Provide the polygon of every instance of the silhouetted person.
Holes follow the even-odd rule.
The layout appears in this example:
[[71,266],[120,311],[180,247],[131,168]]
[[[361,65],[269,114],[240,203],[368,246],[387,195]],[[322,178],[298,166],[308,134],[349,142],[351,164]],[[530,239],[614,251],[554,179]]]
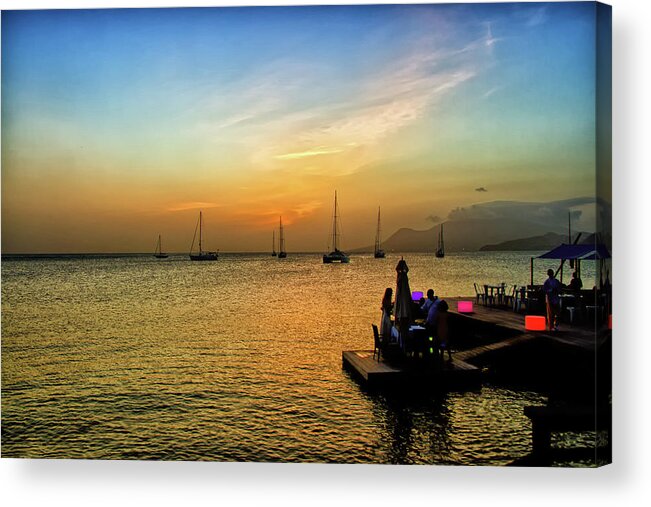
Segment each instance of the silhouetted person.
[[438,306],[441,301],[436,298],[432,303],[429,308],[426,319],[424,325],[427,332],[427,336],[433,338],[437,354],[438,354],[437,338],[438,332],[437,326],[438,324],[437,315],[438,317]]
[[391,319],[392,307],[393,309],[392,301],[392,297],[393,291],[390,287],[386,289],[381,303],[382,317],[380,329],[380,334],[384,344],[388,343],[391,339],[391,330],[392,326]]
[[579,277],[577,272],[575,270],[572,275],[572,278],[568,286],[568,288],[572,291],[577,293],[581,290],[583,286],[581,278]]
[[430,308],[432,305],[436,303],[438,298],[435,296],[434,291],[433,289],[428,289],[427,294],[427,298],[421,306],[420,308],[424,315],[427,316]]
[[440,351],[440,356],[443,360],[444,352],[447,349],[448,357],[448,361],[452,360],[450,339],[448,325],[448,305],[445,300],[441,300],[437,305],[436,320],[436,343],[438,351]]
[[606,269],[606,277],[604,282],[602,286],[602,289],[607,292],[611,291],[611,283],[609,277],[609,271],[610,270]]
[[439,301],[438,298],[430,305],[425,322],[425,327],[434,328],[436,324],[437,309]]
[[543,290],[546,296],[547,320],[549,330],[558,330],[558,318],[560,311],[560,291],[562,287],[561,283],[555,278],[554,270],[550,269],[547,272],[548,277],[543,286]]

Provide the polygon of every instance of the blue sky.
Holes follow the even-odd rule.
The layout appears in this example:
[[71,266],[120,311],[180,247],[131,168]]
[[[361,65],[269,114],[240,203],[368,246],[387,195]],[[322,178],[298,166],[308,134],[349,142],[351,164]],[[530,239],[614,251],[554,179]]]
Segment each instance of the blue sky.
[[[76,10],[2,12],[3,249],[47,248],[47,241],[36,244],[20,230],[48,232],[83,215],[93,216],[70,241],[78,248],[103,248],[103,241],[114,241],[119,229],[137,217],[144,229],[124,240],[135,251],[144,232],[165,227],[179,236],[198,209],[212,210],[214,227],[231,232],[233,249],[254,249],[267,243],[266,232],[282,213],[303,248],[316,247],[322,236],[311,233],[330,214],[332,190],[339,188],[354,231],[366,228],[369,218],[353,219],[385,202],[388,229],[401,226],[424,227],[428,215],[446,216],[450,209],[482,200],[556,200],[594,194],[595,154],[595,6],[591,3],[473,4],[390,6]],[[474,189],[481,186],[489,190],[479,196]]]

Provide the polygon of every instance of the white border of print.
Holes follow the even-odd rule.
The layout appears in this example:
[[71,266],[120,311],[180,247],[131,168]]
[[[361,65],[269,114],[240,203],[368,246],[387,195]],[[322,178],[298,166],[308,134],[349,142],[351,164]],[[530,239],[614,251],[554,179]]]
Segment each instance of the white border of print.
[[[649,265],[649,191],[651,187],[648,133],[650,74],[647,58],[651,49],[650,3],[645,0],[613,0],[613,66],[614,200],[615,300],[622,302],[615,310],[614,365],[614,464],[598,470],[386,466],[370,465],[319,465],[224,463],[192,463],[1,459],[0,464],[0,495],[6,505],[84,505],[104,506],[125,505],[320,505],[345,504],[410,505],[417,501],[439,505],[526,506],[573,505],[642,505],[651,500],[649,428],[651,423],[648,395],[651,349],[643,305],[648,300]],[[0,0],[1,9],[250,5],[377,3],[401,2],[316,0],[292,1],[193,0],[113,1],[57,0],[53,2],[24,0]]]

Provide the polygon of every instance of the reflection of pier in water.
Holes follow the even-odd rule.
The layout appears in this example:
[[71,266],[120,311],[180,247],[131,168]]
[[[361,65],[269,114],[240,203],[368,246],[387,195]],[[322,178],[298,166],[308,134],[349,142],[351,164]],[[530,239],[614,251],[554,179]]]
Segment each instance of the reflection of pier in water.
[[451,444],[450,437],[450,412],[449,407],[444,396],[426,397],[393,392],[375,399],[373,412],[380,426],[384,428],[384,433],[379,443],[384,449],[388,463],[397,464],[419,464],[432,463],[432,456],[449,456]]

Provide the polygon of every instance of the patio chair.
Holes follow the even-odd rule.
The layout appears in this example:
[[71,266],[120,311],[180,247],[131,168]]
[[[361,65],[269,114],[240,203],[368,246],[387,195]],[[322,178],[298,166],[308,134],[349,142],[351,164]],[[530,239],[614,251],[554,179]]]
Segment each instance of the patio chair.
[[486,296],[482,289],[475,282],[474,284],[474,288],[476,295],[476,304],[480,304],[479,303],[480,298],[482,300],[482,304],[486,304]]
[[379,363],[381,357],[383,342],[380,336],[378,328],[375,324],[372,324],[373,333],[374,337],[374,348],[373,357],[375,360],[375,356],[377,352],[377,360]]
[[486,283],[483,287],[484,291],[484,304],[488,304],[490,306],[494,306],[495,301],[495,297],[494,294],[489,292],[488,287],[489,287]]
[[504,294],[503,300],[503,304],[507,306],[513,306],[516,298],[517,290],[517,285],[513,285],[512,289],[509,294]]
[[526,296],[526,287],[522,287],[518,290],[516,290],[515,296],[513,302],[513,311],[520,313],[523,307],[528,308]]

